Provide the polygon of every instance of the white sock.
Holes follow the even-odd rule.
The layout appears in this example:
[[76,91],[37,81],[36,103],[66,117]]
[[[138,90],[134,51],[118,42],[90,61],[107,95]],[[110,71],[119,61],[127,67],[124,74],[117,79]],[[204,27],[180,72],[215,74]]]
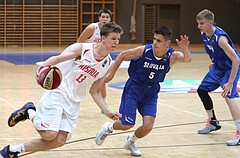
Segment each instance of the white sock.
[[212,110],[206,110],[206,111],[208,115],[209,120],[211,120],[212,116],[213,118],[213,114]]
[[234,121],[236,126],[238,132],[239,131],[240,133],[240,119],[238,120],[236,120]]
[[32,109],[30,109],[26,112],[28,112],[29,118],[33,123],[33,120],[36,114],[36,111]]
[[129,140],[133,141],[133,142],[137,141],[138,138],[137,138],[135,134],[134,134],[130,136]]
[[18,144],[20,145],[10,146],[9,150],[12,152],[25,152],[25,148],[23,144]]
[[112,123],[108,126],[108,130],[113,131],[113,123]]

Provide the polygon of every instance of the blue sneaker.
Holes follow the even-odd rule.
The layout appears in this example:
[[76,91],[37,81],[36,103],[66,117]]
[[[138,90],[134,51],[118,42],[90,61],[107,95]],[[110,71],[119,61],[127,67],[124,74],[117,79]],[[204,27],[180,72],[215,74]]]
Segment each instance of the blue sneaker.
[[29,116],[27,111],[30,109],[36,110],[36,108],[32,102],[27,102],[23,107],[13,112],[10,116],[8,120],[8,125],[11,127],[15,126],[18,122],[22,121],[26,121],[24,120],[29,119]]
[[4,158],[18,158],[18,156],[16,156],[20,153],[18,152],[11,152],[9,149],[10,146],[8,146],[10,145],[6,146],[1,150],[0,151],[1,156]]

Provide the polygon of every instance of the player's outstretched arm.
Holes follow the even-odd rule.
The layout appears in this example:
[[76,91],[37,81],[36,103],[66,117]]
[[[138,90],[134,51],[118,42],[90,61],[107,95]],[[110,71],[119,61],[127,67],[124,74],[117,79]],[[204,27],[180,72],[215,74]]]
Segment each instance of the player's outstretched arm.
[[73,59],[75,59],[75,58],[80,56],[81,54],[82,49],[82,45],[80,44],[78,44],[78,45],[72,48],[71,51],[72,52],[63,53],[59,54],[61,55],[53,56],[49,58],[40,65],[42,66],[48,66],[55,65],[62,62]]
[[116,112],[112,112],[105,103],[102,97],[101,92],[101,88],[104,82],[104,78],[102,78],[98,80],[93,83],[90,89],[90,91],[89,91],[92,97],[95,102],[99,107],[104,114],[109,118],[115,120],[117,120],[122,117],[120,113]]
[[143,53],[144,47],[145,46],[138,46],[138,47],[131,49],[126,50],[120,53],[117,57],[114,63],[110,69],[109,70],[105,78],[105,81],[106,83],[113,79],[114,76],[116,72],[123,60],[129,60],[134,58],[141,57]]

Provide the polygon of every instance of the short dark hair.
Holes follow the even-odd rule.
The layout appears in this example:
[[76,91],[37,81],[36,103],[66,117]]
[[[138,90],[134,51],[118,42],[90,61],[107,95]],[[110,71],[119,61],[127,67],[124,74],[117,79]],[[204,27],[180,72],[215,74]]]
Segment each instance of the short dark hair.
[[104,8],[105,9],[101,9],[99,12],[99,15],[100,17],[102,13],[106,13],[110,15],[111,18],[112,14],[111,10]]
[[117,33],[118,33],[122,34],[123,32],[123,30],[120,26],[113,22],[109,22],[109,23],[103,25],[102,29],[101,27],[100,35],[103,36],[108,36],[108,34],[112,32]]
[[156,34],[160,34],[164,36],[165,38],[165,40],[171,40],[172,38],[172,30],[169,28],[165,26],[162,26],[160,27],[153,32]]

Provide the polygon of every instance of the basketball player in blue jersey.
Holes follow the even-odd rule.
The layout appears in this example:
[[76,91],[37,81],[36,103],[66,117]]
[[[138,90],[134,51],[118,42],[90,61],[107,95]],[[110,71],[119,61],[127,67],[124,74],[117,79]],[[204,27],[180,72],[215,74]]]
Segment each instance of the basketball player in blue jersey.
[[[83,31],[80,35],[78,39],[77,40],[78,43],[97,43],[101,42],[100,30],[103,26],[105,24],[109,23],[111,20],[112,12],[108,9],[104,8],[99,11],[99,15],[98,17],[99,21],[94,23],[89,24]],[[101,93],[104,101],[107,106],[107,101],[106,97],[107,95],[106,88],[106,84],[104,84],[101,89]]]
[[114,130],[127,130],[131,128],[135,125],[136,117],[136,113],[137,109],[141,115],[143,120],[143,124],[135,130],[134,134],[128,137],[124,147],[125,149],[129,150],[132,156],[141,156],[141,153],[138,149],[135,143],[136,139],[142,138],[148,134],[149,134],[153,127],[155,120],[157,109],[158,94],[160,91],[160,83],[164,81],[166,75],[170,70],[171,67],[177,62],[190,62],[191,58],[189,48],[189,41],[187,35],[181,36],[180,42],[177,38],[176,41],[183,52],[177,51],[170,47],[172,32],[169,28],[163,26],[156,30],[153,37],[153,44],[148,44],[124,51],[118,55],[110,72],[108,73],[105,81],[108,82],[113,78],[118,68],[123,60],[127,60],[131,59],[130,65],[128,69],[129,77],[124,88],[123,92],[120,106],[119,111],[122,115],[121,119],[116,121],[113,123],[106,122],[103,126],[101,130],[97,133],[95,141],[97,145],[101,145],[104,141],[107,136]]
[[214,24],[214,14],[209,10],[205,9],[197,14],[196,19],[200,31],[204,42],[205,49],[209,56],[212,62],[212,64],[209,71],[203,79],[197,90],[199,96],[203,104],[208,116],[208,122],[206,126],[198,131],[199,134],[207,134],[213,131],[221,129],[221,126],[219,122],[216,117],[213,106],[213,103],[209,93],[221,86],[224,89],[221,95],[225,100],[230,110],[231,114],[236,126],[236,133],[235,137],[231,140],[227,141],[227,145],[234,146],[240,144],[240,108],[234,100],[234,99],[239,97],[237,90],[237,85],[239,78],[239,65],[240,61],[239,58],[240,54],[236,50],[234,46],[233,42],[227,33],[219,27]]

